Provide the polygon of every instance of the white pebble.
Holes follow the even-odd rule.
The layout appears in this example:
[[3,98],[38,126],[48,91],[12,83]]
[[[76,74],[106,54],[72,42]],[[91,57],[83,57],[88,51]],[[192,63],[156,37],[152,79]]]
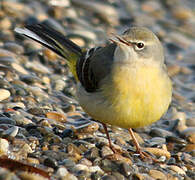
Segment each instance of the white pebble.
[[0,89],[0,101],[2,101],[10,97],[10,95],[11,95],[9,91],[5,89]]
[[6,155],[8,153],[9,143],[6,139],[0,138],[0,155]]

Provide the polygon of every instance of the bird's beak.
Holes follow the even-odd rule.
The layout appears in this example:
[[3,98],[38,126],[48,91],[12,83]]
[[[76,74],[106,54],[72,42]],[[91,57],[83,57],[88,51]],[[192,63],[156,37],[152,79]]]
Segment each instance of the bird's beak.
[[122,45],[133,46],[133,43],[132,43],[128,41],[127,41],[120,36],[116,35],[114,35],[114,38],[116,39],[111,38],[110,41],[119,45]]

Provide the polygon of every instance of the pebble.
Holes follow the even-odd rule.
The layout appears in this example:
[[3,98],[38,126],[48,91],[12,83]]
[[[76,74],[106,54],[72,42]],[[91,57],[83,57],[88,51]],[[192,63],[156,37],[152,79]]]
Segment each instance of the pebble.
[[186,120],[186,125],[191,127],[195,127],[195,117],[193,117]]
[[19,64],[15,63],[10,64],[12,65],[13,69],[22,74],[27,75],[30,73],[25,69],[24,68],[24,67]]
[[153,154],[158,157],[165,156],[166,156],[166,157],[168,160],[171,156],[170,152],[167,151],[167,150],[156,148],[144,148],[144,149],[152,154]]
[[119,170],[121,174],[122,174],[127,177],[132,173],[132,167],[128,164],[124,162],[122,164],[121,162],[120,169],[121,170]]
[[6,124],[15,125],[16,123],[16,121],[10,118],[6,117],[0,117],[0,124]]
[[26,66],[26,68],[32,69],[34,71],[38,73],[47,74],[51,74],[51,70],[37,61],[33,61],[35,62],[27,62],[25,66]]
[[65,123],[67,121],[67,117],[65,116],[66,115],[58,112],[47,112],[46,115],[47,118],[55,120],[59,122]]
[[30,173],[26,171],[25,173],[25,171],[21,171],[18,176],[22,179],[26,179],[33,180],[37,179],[42,180],[48,180],[48,178],[46,178],[38,174],[34,173]]
[[179,167],[175,165],[172,165],[167,167],[176,173],[182,175],[186,175],[185,171]]
[[2,30],[6,30],[11,28],[12,23],[11,23],[10,19],[5,17],[6,18],[1,19],[0,23],[0,27]]
[[164,129],[158,128],[152,128],[150,132],[150,135],[153,137],[163,137],[163,138],[168,136],[172,136],[173,135],[172,132],[168,131]]
[[2,101],[9,98],[11,94],[8,90],[4,89],[0,89],[0,101]]
[[104,158],[109,155],[113,154],[113,151],[107,146],[103,146],[101,150],[101,156]]
[[7,42],[4,44],[4,48],[10,51],[15,53],[16,54],[23,54],[24,52],[24,47],[13,42]]
[[17,134],[19,129],[18,126],[14,126],[4,131],[2,134],[3,137],[6,137],[9,138],[7,137],[11,138],[15,137]]
[[73,0],[73,3],[80,7],[82,7],[89,11],[91,11],[97,14],[104,20],[110,24],[114,26],[117,25],[118,25],[119,21],[118,23],[118,14],[116,10],[112,7],[108,5],[101,3],[97,2],[85,1],[79,1]]
[[5,139],[0,138],[0,153],[1,157],[3,155],[8,155],[9,146],[9,142]]
[[149,174],[152,178],[160,180],[164,180],[167,179],[167,176],[162,172],[158,170],[153,169],[149,171]]
[[195,127],[189,127],[187,128],[179,133],[181,133],[181,135],[186,136],[188,136],[195,133]]
[[46,166],[50,167],[54,169],[56,169],[58,164],[56,160],[50,157],[47,158],[43,160],[45,161],[42,163]]

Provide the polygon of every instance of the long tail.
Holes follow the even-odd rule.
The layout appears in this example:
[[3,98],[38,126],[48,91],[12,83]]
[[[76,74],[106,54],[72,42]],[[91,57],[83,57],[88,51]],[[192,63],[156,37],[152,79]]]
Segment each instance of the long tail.
[[68,39],[63,35],[59,32],[52,28],[43,24],[34,24],[32,25],[28,25],[24,28],[15,28],[15,32],[16,32],[25,36],[37,42],[50,49],[62,57],[66,59],[67,59],[69,67],[71,71],[77,80],[76,69],[76,63],[78,59],[82,56],[82,52],[81,48],[74,43]]

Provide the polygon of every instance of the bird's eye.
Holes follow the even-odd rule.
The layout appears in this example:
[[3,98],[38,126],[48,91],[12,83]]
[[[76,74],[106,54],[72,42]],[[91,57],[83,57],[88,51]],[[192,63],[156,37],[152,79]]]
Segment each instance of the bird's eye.
[[144,47],[144,43],[140,42],[139,41],[136,45],[138,49],[143,49]]

